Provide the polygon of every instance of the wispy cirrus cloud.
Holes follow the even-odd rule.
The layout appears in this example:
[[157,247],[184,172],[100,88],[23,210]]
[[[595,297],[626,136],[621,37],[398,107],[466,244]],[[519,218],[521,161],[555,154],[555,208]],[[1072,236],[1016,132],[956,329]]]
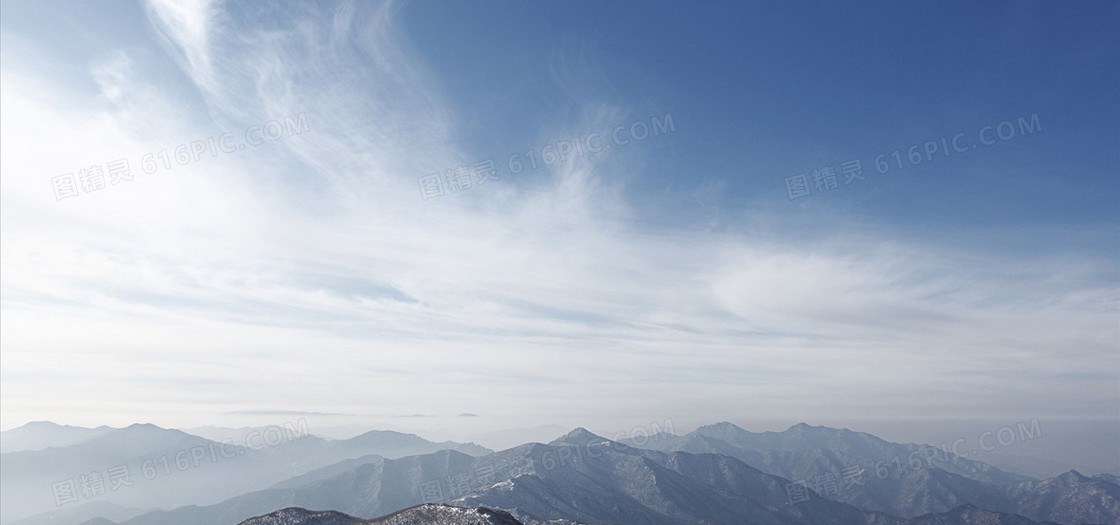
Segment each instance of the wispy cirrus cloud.
[[[440,77],[409,44],[398,4],[336,4],[328,11],[302,7],[259,23],[252,4],[149,2],[145,9],[164,47],[190,83],[155,74],[148,60],[123,50],[92,58],[85,74],[98,85],[95,97],[37,79],[29,63],[4,62],[3,183],[4,394],[7,417],[77,419],[79,410],[115,424],[167,416],[167,424],[189,425],[237,406],[254,406],[253,414],[355,414],[357,418],[474,413],[527,424],[612,417],[725,419],[728,412],[811,419],[816,414],[942,413],[947,410],[1065,412],[1073,398],[1086,414],[1108,413],[1116,380],[1099,372],[1115,360],[1117,288],[1106,262],[1086,257],[1018,257],[921,241],[853,235],[828,239],[783,236],[783,226],[743,234],[641,225],[625,181],[642,167],[639,147],[550,166],[539,183],[502,182],[435,202],[418,199],[416,176],[474,160],[461,139],[462,122]],[[311,132],[149,176],[71,201],[54,202],[48,178],[81,166],[145,153],[283,115],[308,114]],[[557,140],[627,121],[636,111],[587,89],[572,92],[587,105],[573,120],[542,125],[541,140]],[[42,391],[43,382],[65,382],[67,394]],[[200,96],[205,115],[189,110]],[[764,212],[742,214],[774,223]]]

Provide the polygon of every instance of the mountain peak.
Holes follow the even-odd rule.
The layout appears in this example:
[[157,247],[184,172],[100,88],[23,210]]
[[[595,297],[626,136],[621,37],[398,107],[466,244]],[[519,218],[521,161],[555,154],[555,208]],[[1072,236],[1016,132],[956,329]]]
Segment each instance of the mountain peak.
[[726,440],[731,440],[751,434],[750,432],[730,422],[725,421],[699,427],[694,433],[700,435]]
[[742,430],[741,428],[734,424],[730,422],[726,421],[722,421],[706,426],[714,429],[737,429]]
[[180,432],[172,429],[166,429],[150,423],[136,423],[116,430],[114,433],[120,435],[153,435],[170,432]]
[[56,423],[48,420],[44,420],[40,421],[33,421],[29,422],[4,432],[9,432],[13,430],[37,430],[60,429],[91,430],[89,428],[85,427],[74,426]]
[[63,425],[47,420],[42,421],[35,421],[29,422],[22,426],[23,427],[33,428],[40,427],[59,428],[63,427]]
[[591,432],[583,427],[577,427],[567,434],[565,437],[574,438],[599,438],[601,437]]
[[414,434],[388,430],[372,430],[353,437],[347,441],[355,442],[359,442],[389,444],[429,444],[433,442]]
[[567,444],[583,445],[591,442],[608,441],[607,439],[597,435],[582,427],[578,427],[551,442],[552,445]]
[[1070,480],[1082,481],[1086,481],[1090,479],[1082,474],[1078,471],[1074,469],[1069,470],[1069,471],[1058,476],[1059,479]]
[[154,430],[152,429],[164,430],[163,428],[151,423],[135,423],[124,428],[129,429],[143,429]]
[[807,436],[824,437],[847,436],[857,434],[847,429],[841,429],[819,425],[815,426],[802,422],[790,426],[786,431],[780,433]]

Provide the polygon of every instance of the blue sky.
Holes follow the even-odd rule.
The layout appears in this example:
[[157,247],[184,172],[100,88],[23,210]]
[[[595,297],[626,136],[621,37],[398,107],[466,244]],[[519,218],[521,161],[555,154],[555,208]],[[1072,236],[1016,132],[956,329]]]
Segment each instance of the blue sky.
[[669,146],[650,155],[657,167],[643,171],[633,190],[658,195],[670,184],[686,191],[710,178],[729,181],[721,201],[733,207],[764,206],[784,194],[779,178],[841,160],[872,158],[893,149],[1036,114],[1047,133],[985,152],[978,158],[944,160],[894,177],[874,177],[875,188],[833,193],[812,206],[927,227],[931,221],[969,226],[1039,224],[1094,225],[1114,223],[1117,188],[1115,145],[1120,80],[1117,76],[1117,5],[1105,2],[1085,4],[1078,13],[1047,3],[907,5],[891,2],[853,6],[818,3],[755,5],[740,2],[714,3],[701,10],[619,3],[548,5],[509,3],[498,9],[477,10],[468,5],[416,4],[403,16],[413,41],[442,78],[447,93],[481,135],[496,137],[497,145],[514,143],[537,124],[525,114],[546,122],[574,118],[591,95],[652,113],[674,112],[685,130]]
[[[243,424],[245,413],[285,410],[339,414],[325,422],[400,425],[402,415],[429,414],[435,427],[464,412],[484,426],[675,420],[682,426],[719,420],[899,417],[1115,417],[1120,410],[1120,334],[1117,326],[1120,175],[1120,7],[1114,2],[968,4],[706,3],[702,9],[644,3],[315,3],[196,2],[5,3],[1,19],[2,160],[3,428],[42,418],[77,424]],[[508,159],[597,132],[606,144],[611,130],[657,120],[672,131],[513,174]],[[144,174],[143,159],[171,164],[176,147],[222,136],[246,144],[250,130],[302,120],[307,127],[231,152],[215,151]],[[129,158],[135,178],[59,199],[56,177]],[[421,177],[493,159],[498,177],[424,199]],[[837,186],[791,199],[786,178],[835,169]],[[846,181],[840,165],[858,159],[864,178]],[[944,153],[955,135],[963,148]]]

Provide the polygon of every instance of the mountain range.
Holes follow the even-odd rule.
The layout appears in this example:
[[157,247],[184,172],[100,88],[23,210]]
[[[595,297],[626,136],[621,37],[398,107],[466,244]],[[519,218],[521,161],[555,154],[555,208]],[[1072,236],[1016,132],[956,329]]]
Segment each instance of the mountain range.
[[[721,454],[734,457],[764,472],[818,486],[820,495],[866,509],[903,517],[912,517],[948,511],[965,504],[996,511],[1021,514],[1037,520],[1070,523],[1079,519],[1094,523],[1115,522],[1120,513],[1120,491],[1113,476],[1086,477],[1075,471],[1044,481],[1006,472],[978,461],[972,461],[935,446],[891,443],[869,434],[800,424],[782,432],[751,433],[728,422],[703,427],[683,436],[660,434],[641,439],[641,446],[654,450]],[[861,471],[860,482],[844,482],[846,473],[853,474]],[[636,439],[623,441],[638,446]]]
[[[96,432],[91,438],[72,445],[0,454],[0,524],[75,523],[97,516],[111,515],[123,520],[147,509],[215,503],[237,494],[261,489],[316,469],[350,459],[372,455],[394,458],[445,450],[455,450],[482,456],[493,451],[471,443],[433,443],[414,435],[388,431],[373,431],[345,440],[326,440],[295,429],[281,429],[240,444],[212,441],[177,430],[138,423],[129,427]],[[76,427],[54,429],[71,435]],[[8,432],[25,435],[22,427]],[[0,434],[0,441],[8,440],[7,432]]]
[[508,513],[481,507],[472,509],[443,505],[425,504],[406,509],[381,518],[365,520],[334,511],[315,512],[300,508],[290,508],[246,520],[238,525],[411,525],[419,523],[438,523],[444,525],[524,525]]
[[[546,443],[528,443],[496,452],[468,443],[433,443],[414,435],[379,431],[336,442],[301,434],[263,448],[218,443],[178,431],[143,425],[112,430],[75,445],[0,455],[5,524],[146,525],[345,523],[621,523],[900,524],[973,523],[1120,523],[1120,486],[1115,475],[1084,476],[1074,470],[1045,481],[1007,472],[934,446],[893,443],[862,432],[799,424],[781,432],[752,433],[729,423],[717,423],[683,435],[663,434],[613,441],[580,428]],[[107,497],[29,517],[28,490],[50,486],[50,480],[117,460],[158,475]],[[229,458],[192,464],[197,452],[214,446]],[[170,456],[172,475],[162,479],[164,465],[150,458]],[[176,455],[185,457],[181,472],[174,464]]]
[[5,453],[32,450],[39,450],[55,447],[63,447],[77,444],[86,441],[100,435],[117,429],[106,426],[92,428],[62,425],[47,421],[28,423],[20,427],[0,433],[0,453]]

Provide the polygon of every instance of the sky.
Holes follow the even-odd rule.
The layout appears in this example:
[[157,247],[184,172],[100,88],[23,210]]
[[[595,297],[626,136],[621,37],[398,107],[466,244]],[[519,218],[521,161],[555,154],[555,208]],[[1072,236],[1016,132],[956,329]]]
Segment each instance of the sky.
[[4,2],[0,17],[0,429],[40,420],[80,425],[241,426],[307,418],[322,426],[357,424],[416,429],[637,425],[672,420],[679,429],[717,421],[839,422],[877,420],[1120,421],[1120,5],[1115,2],[869,3],[864,4],[707,2],[701,7],[642,2],[261,2],[152,0],[145,2]]

